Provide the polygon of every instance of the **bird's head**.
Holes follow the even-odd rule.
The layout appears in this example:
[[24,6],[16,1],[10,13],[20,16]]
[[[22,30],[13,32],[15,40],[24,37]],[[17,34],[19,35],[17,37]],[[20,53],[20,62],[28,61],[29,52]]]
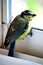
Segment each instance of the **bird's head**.
[[33,14],[31,10],[26,10],[22,12],[21,15],[23,17],[29,21],[31,21],[34,16],[35,18],[36,14]]

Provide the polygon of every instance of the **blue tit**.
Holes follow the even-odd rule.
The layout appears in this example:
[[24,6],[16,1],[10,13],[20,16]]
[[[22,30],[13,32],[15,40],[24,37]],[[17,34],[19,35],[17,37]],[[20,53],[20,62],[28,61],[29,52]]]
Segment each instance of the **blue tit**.
[[31,29],[32,18],[36,16],[36,14],[33,14],[31,10],[26,10],[24,11],[19,15],[16,16],[10,25],[7,32],[4,44],[4,47],[8,47],[9,44],[10,46],[9,52],[8,55],[9,56],[15,57],[14,56],[15,43],[17,39],[21,39],[21,40],[25,38],[27,36]]

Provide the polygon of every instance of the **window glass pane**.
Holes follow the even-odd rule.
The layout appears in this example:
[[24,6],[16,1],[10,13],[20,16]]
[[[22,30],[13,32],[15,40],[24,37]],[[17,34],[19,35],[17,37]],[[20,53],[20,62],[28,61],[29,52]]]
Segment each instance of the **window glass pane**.
[[11,0],[11,14],[12,20],[23,11],[27,9],[32,10],[32,12],[36,14],[37,16],[33,18],[32,23],[32,27],[43,29],[43,3],[42,2],[43,0]]
[[7,23],[8,25],[11,21],[11,0],[7,0]]
[[34,17],[32,21],[33,23],[32,27],[43,29],[43,0],[26,0],[27,8],[31,10],[35,13],[36,13],[37,16],[35,18]]

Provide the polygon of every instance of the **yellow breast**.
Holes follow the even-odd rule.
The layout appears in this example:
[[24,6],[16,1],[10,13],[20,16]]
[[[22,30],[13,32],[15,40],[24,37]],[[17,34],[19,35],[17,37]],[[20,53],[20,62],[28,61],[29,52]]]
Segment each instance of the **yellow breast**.
[[19,40],[22,40],[27,36],[31,29],[32,24],[31,20],[28,25],[28,27],[24,33],[19,37]]

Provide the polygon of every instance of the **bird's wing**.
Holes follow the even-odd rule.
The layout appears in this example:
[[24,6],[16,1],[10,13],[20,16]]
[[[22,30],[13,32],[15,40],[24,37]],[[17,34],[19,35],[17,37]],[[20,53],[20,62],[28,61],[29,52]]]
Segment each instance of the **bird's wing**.
[[28,26],[28,22],[24,19],[18,16],[18,17],[15,18],[11,24],[9,28],[6,36],[4,45],[6,46],[6,47],[14,41],[19,38],[19,36],[23,34],[24,33],[24,29],[27,23]]

